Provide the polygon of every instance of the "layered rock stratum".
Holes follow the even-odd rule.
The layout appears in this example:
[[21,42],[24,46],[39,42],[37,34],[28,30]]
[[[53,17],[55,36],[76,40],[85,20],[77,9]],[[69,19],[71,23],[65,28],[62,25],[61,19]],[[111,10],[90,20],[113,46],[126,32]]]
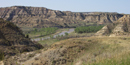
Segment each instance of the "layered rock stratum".
[[114,23],[104,26],[101,30],[96,33],[95,35],[102,36],[106,35],[111,37],[116,36],[129,36],[130,32],[130,15],[125,15],[122,17]]
[[65,11],[61,11],[48,9],[44,7],[35,7],[19,6],[14,6],[10,7],[0,8],[0,18],[3,18],[4,19],[12,22],[20,27],[34,27],[38,28],[47,27],[71,27],[82,26],[91,25],[92,23],[101,24],[112,23],[116,21],[121,17],[124,15],[122,14],[114,13],[92,12],[87,13],[86,11],[86,13],[82,12],[77,12]]

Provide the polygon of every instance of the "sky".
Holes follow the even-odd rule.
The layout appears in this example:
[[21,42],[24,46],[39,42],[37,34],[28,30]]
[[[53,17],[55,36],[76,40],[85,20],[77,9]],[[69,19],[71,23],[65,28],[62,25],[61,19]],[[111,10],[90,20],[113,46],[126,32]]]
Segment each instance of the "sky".
[[44,7],[55,10],[65,11],[80,12],[115,12],[127,14],[130,14],[130,7],[129,9],[130,4],[130,0],[0,0],[0,7],[4,7],[17,6],[25,6],[40,7]]

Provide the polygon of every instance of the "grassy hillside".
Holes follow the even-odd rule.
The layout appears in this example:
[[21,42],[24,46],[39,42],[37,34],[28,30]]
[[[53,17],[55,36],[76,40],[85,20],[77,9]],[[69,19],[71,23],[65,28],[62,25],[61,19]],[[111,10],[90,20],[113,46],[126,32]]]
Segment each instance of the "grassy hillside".
[[[42,51],[43,52],[36,54],[40,56],[33,56],[37,58],[35,58],[25,62],[23,60],[22,63],[26,65],[31,64],[46,65],[128,65],[130,64],[129,59],[130,61],[130,41],[130,37],[87,37],[89,38],[83,37],[85,38],[76,38],[68,39],[56,42],[46,49],[42,50]],[[17,62],[19,62],[18,60]]]
[[[129,45],[130,43],[129,38],[123,37],[115,37],[111,38],[107,37],[104,37],[96,39],[98,40],[97,44],[88,50],[86,52],[83,56],[78,59],[76,63],[78,62],[82,62],[81,65],[129,65],[130,63],[129,61],[130,59],[129,53],[130,55]],[[93,40],[95,40],[94,38]]]
[[[61,49],[63,48],[67,48],[67,51],[65,52],[63,57],[65,57],[67,61],[67,65],[74,64],[74,65],[80,63],[82,65],[96,65],[94,64],[99,65],[116,65],[114,64],[121,65],[129,65],[129,63],[130,55],[129,57],[130,52],[130,48],[129,50],[130,43],[129,38],[123,37],[112,37],[114,38],[106,37],[102,37],[100,38],[96,37],[92,37],[90,38],[86,38],[72,39],[66,40],[56,43],[51,47],[55,48],[60,47]],[[59,62],[58,60],[57,62]]]

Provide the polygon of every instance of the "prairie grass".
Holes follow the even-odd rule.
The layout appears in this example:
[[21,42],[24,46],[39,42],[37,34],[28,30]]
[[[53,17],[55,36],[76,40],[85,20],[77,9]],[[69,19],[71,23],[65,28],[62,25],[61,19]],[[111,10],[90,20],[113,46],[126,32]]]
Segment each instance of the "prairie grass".
[[130,62],[130,42],[128,37],[102,37],[100,38],[96,38],[94,39],[93,37],[93,40],[98,40],[98,44],[92,48],[88,48],[90,49],[85,51],[87,52],[81,57],[79,58],[81,59],[76,61],[82,61],[82,64],[80,65],[128,65],[130,64],[129,60]]
[[[42,41],[39,42],[45,46],[45,47],[41,53],[42,54],[38,57],[36,58],[40,59],[36,61],[38,62],[33,62],[37,60],[30,61],[35,64],[36,63],[41,63],[41,64],[38,65],[46,65],[44,64],[51,65],[130,65],[130,41],[130,37],[83,37],[79,38],[74,38],[62,40],[50,39]],[[45,64],[44,61],[47,61]],[[40,62],[44,62],[42,63]],[[47,45],[49,46],[46,46]]]
[[39,41],[37,42],[44,46],[49,46],[54,43],[60,40],[54,39],[46,39],[48,40]]
[[63,46],[61,47],[64,48],[68,48],[65,55],[64,56],[65,58],[69,58],[70,59],[65,59],[69,61],[65,64],[68,65],[128,65],[130,64],[129,60],[130,62],[130,42],[129,37],[86,37],[83,38],[76,38],[64,40],[57,42],[51,45],[51,47],[56,48]]

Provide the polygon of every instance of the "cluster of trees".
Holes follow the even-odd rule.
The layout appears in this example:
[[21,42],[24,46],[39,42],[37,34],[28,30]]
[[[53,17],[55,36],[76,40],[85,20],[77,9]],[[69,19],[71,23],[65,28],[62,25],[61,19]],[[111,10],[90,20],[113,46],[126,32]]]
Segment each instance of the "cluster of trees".
[[90,33],[99,31],[103,26],[104,25],[100,25],[98,26],[84,26],[75,28],[75,32],[78,33]]
[[27,34],[31,35],[44,36],[55,33],[58,28],[56,27],[49,27],[47,28],[36,29],[36,27],[34,30]]
[[50,34],[55,33],[58,28],[56,27],[49,27],[47,28],[41,28],[40,31],[45,33],[46,34]]

